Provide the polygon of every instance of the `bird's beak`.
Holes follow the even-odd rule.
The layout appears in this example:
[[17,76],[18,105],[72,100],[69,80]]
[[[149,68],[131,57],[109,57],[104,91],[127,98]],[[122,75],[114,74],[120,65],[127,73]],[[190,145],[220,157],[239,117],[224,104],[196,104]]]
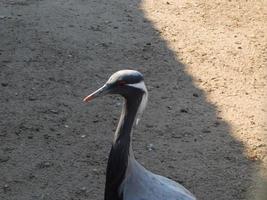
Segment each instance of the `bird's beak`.
[[109,92],[109,88],[107,84],[106,84],[91,94],[87,96],[82,100],[85,102],[89,102],[93,99],[97,97],[103,96],[104,95],[108,93]]

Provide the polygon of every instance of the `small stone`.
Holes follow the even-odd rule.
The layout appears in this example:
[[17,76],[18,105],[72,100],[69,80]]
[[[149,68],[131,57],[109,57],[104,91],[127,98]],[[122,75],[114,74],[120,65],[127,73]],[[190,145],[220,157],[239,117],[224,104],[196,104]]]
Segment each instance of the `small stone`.
[[11,63],[11,60],[4,60],[1,62],[6,63]]
[[117,107],[121,106],[121,104],[122,103],[118,102],[116,104]]
[[5,193],[9,191],[11,191],[10,186],[7,184],[6,183],[3,187],[3,189]]
[[86,187],[82,187],[81,190],[82,192],[86,192],[87,191]]
[[30,180],[34,178],[35,178],[35,174],[34,176],[31,172],[28,177]]
[[215,128],[216,127],[220,125],[220,123],[221,122],[217,121],[215,122],[214,123]]
[[147,144],[147,150],[150,151],[154,150],[154,146],[151,142],[148,146]]
[[81,187],[83,188],[79,188],[76,192],[76,194],[81,195],[86,195],[87,191],[86,187]]
[[195,97],[199,97],[199,94],[195,93],[193,93],[194,98]]
[[183,137],[180,135],[176,135],[176,133],[174,133],[170,136],[172,136],[172,138],[176,138],[179,139]]
[[168,97],[166,96],[162,96],[161,99],[168,99]]
[[4,87],[8,86],[8,83],[4,82],[0,84]]
[[50,167],[51,165],[52,167],[52,163],[48,161],[44,161],[42,162],[37,165],[39,169],[40,168],[41,169]]
[[267,145],[265,144],[258,144],[257,147],[258,148],[266,147]]
[[4,155],[0,155],[0,163],[6,162],[11,158],[8,156]]
[[45,134],[43,135],[44,139],[49,139],[51,137],[47,134]]
[[51,163],[47,161],[48,162],[44,162],[44,167],[50,167],[51,165]]
[[202,133],[211,133],[211,131],[207,129],[204,129],[203,128]]
[[53,81],[55,81],[55,78],[53,77],[49,77],[48,80]]
[[31,101],[35,101],[37,99],[34,97],[29,97],[28,99]]
[[57,110],[51,109],[50,112],[54,114],[58,114],[58,111]]
[[33,139],[33,135],[29,135],[28,138],[29,139]]
[[105,43],[101,43],[102,46],[106,48],[110,46],[109,45]]
[[149,128],[153,128],[155,126],[151,124],[146,124],[146,127]]
[[188,113],[188,109],[180,109],[180,112],[184,113]]

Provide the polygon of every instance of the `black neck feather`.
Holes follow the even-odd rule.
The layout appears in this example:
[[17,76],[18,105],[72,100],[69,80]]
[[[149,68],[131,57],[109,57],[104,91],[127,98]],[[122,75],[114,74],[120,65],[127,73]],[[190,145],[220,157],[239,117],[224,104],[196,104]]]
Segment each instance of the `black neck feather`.
[[122,194],[119,194],[119,188],[124,179],[128,163],[129,153],[130,155],[131,137],[131,133],[132,129],[138,109],[142,99],[142,94],[135,94],[131,96],[126,98],[125,97],[125,101],[120,120],[115,135],[114,140],[109,156],[106,175],[105,196],[105,200],[122,200]]

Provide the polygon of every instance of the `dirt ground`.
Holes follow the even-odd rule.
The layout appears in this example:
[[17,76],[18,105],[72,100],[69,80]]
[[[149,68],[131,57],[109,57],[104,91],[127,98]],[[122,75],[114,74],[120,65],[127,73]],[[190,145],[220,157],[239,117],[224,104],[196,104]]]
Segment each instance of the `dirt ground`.
[[267,73],[266,2],[259,0],[238,1],[232,0],[105,0],[0,0],[0,183],[0,200],[102,200],[103,196],[107,158],[113,135],[121,108],[121,98],[109,96],[95,101],[88,105],[82,102],[83,97],[102,85],[114,71],[127,68],[139,70],[144,74],[149,93],[149,102],[139,126],[134,130],[133,145],[136,157],[144,166],[154,172],[171,178],[181,183],[193,192],[199,200],[264,200],[267,194],[259,193],[267,187],[264,168],[267,162],[266,151],[266,83]]

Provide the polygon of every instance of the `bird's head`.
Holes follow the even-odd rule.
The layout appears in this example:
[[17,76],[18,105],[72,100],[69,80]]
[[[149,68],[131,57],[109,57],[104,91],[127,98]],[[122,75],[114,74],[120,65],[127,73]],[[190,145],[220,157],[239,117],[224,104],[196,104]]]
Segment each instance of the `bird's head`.
[[84,102],[88,102],[97,97],[102,96],[108,94],[118,94],[126,98],[131,98],[132,96],[133,95],[142,94],[142,96],[146,96],[147,92],[147,90],[144,81],[143,76],[140,72],[133,70],[120,70],[113,74],[103,86],[91,94],[87,96],[84,98]]

